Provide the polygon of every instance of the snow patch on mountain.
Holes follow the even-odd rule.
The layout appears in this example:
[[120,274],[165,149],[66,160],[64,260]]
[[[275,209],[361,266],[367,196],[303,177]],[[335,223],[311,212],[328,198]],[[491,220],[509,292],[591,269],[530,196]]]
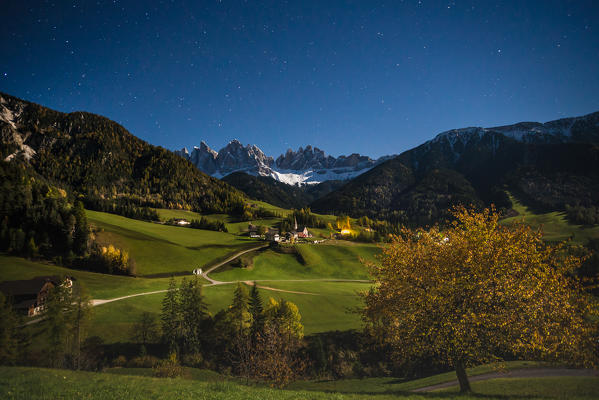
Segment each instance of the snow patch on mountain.
[[337,157],[328,156],[320,149],[309,145],[296,151],[290,149],[275,160],[271,157],[265,155],[260,148],[254,145],[244,145],[236,139],[217,152],[212,149],[202,140],[200,147],[194,147],[191,153],[185,148],[174,152],[187,159],[202,171],[217,178],[221,178],[235,172],[241,171],[252,175],[269,176],[278,181],[292,185],[316,184],[329,180],[344,180],[351,179],[365,172],[390,157],[383,157],[377,160],[357,154]]

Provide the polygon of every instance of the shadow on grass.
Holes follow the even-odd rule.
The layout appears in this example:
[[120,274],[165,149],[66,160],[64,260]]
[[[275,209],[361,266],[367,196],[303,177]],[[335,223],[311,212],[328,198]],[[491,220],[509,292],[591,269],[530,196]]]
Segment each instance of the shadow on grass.
[[[431,392],[416,392],[409,389],[393,388],[389,388],[381,391],[355,388],[344,388],[341,383],[339,388],[333,387],[306,387],[296,386],[288,389],[296,391],[319,392],[333,394],[357,395],[370,396],[375,399],[378,396],[387,396],[391,395],[399,397],[417,397],[435,399],[452,399],[456,398],[475,399],[529,399],[533,398],[538,399],[553,399],[557,397],[537,395],[523,394],[484,394],[475,392],[465,393],[458,392],[459,387],[456,381],[456,385],[435,390]],[[401,378],[397,378],[392,380],[380,383],[381,386],[406,384],[411,381]],[[314,381],[316,383],[335,385],[336,380],[325,380]],[[412,388],[415,390],[429,385]],[[440,392],[437,390],[444,390]]]
[[137,240],[155,242],[159,242],[163,243],[177,246],[181,246],[180,244],[164,239],[159,238],[137,231],[126,228],[122,226],[103,222],[93,221],[92,219],[92,223],[102,228],[109,233],[116,233],[122,236],[130,239]]
[[416,396],[423,398],[438,399],[451,399],[460,398],[483,399],[529,399],[533,398],[538,399],[554,399],[551,397],[547,397],[526,395],[508,394],[504,395],[498,394],[483,394],[474,392],[466,393],[461,393],[457,391],[443,392],[417,392],[406,390],[395,390],[391,389],[383,391],[352,390],[342,391],[331,389],[301,388],[293,388],[294,391],[308,391],[334,394],[350,394],[370,396],[375,399],[378,396],[386,396],[391,395],[399,397],[410,397],[414,398]]
[[[204,245],[190,246],[185,246],[186,249],[199,251],[204,250],[212,249],[216,249],[231,248],[233,244],[202,244]],[[235,247],[238,244],[234,244]]]

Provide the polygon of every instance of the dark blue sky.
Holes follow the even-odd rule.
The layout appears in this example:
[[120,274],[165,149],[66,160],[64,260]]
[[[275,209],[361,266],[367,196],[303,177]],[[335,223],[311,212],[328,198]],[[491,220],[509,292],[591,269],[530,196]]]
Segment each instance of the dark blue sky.
[[358,152],[372,156],[400,153],[448,129],[469,126],[491,126],[528,120],[543,121],[599,111],[599,1],[463,1],[401,0],[387,1],[159,1],[61,1],[45,2],[4,0],[0,9],[0,90],[63,111],[83,110],[101,114],[119,122],[136,135],[152,143],[172,149],[199,144],[202,139],[217,150],[233,138],[256,144],[273,157],[287,149],[312,144],[334,155]]

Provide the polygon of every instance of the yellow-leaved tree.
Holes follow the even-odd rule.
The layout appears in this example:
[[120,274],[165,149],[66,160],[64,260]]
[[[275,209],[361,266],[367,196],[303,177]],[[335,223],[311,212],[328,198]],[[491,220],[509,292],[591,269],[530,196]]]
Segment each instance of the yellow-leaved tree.
[[406,229],[383,250],[381,266],[371,266],[376,285],[365,296],[364,319],[373,331],[389,344],[400,361],[430,356],[455,367],[461,392],[471,391],[465,367],[479,363],[501,360],[501,355],[512,354],[531,360],[563,361],[575,365],[594,365],[597,360],[597,302],[588,295],[570,272],[581,264],[581,258],[569,255],[564,244],[552,246],[542,241],[542,233],[522,224],[506,227],[499,224],[499,217],[494,209],[478,212],[458,207],[454,212],[455,221],[446,229]]

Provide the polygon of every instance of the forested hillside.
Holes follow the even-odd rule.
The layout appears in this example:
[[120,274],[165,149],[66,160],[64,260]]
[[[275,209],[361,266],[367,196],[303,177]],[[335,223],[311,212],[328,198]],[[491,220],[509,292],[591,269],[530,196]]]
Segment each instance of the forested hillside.
[[594,223],[599,199],[599,112],[585,116],[561,120],[543,124],[528,123],[496,128],[468,128],[445,132],[433,139],[386,162],[359,176],[341,188],[312,203],[312,210],[324,213],[345,213],[357,217],[363,215],[394,220],[414,225],[425,225],[440,221],[448,215],[447,210],[457,204],[480,206],[493,203],[501,209],[509,209],[511,205],[506,190],[515,193],[529,205],[544,211],[569,210],[571,215],[593,215],[587,222],[578,219],[578,223]]
[[62,113],[0,93],[0,130],[1,134],[0,155],[3,160],[11,162],[28,162],[35,171],[47,179],[83,196],[87,203],[106,207],[112,203],[123,203],[144,206],[171,208],[181,208],[210,212],[231,212],[242,208],[243,195],[232,187],[202,173],[187,161],[163,148],[151,145],[128,132],[124,127],[104,117],[84,112]]
[[277,181],[271,177],[250,175],[244,172],[235,172],[222,178],[222,181],[226,182],[254,199],[260,200],[284,208],[302,208],[307,206],[315,200],[320,198],[343,185],[347,182],[337,180],[325,181],[319,184],[299,186],[291,185]]

